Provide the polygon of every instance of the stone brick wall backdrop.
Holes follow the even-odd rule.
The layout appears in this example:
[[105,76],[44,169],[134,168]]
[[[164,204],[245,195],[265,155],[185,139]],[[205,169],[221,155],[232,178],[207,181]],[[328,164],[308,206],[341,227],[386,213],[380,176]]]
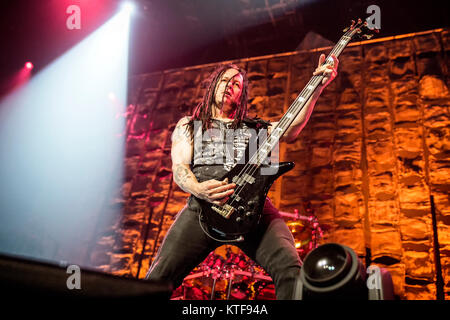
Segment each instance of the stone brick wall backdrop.
[[[295,143],[280,145],[281,160],[295,161],[296,168],[278,180],[268,195],[281,210],[291,212],[309,202],[322,225],[327,226],[324,241],[340,243],[352,247],[364,261],[388,268],[393,277],[396,294],[403,299],[435,299],[437,289],[430,196],[434,197],[437,220],[437,227],[446,297],[450,294],[450,141],[449,84],[450,38],[448,29],[425,32],[352,44],[341,54],[338,77],[321,96],[309,122]],[[112,200],[112,204],[123,206],[123,215],[108,229],[99,231],[97,243],[91,251],[90,264],[104,271],[120,275],[143,278],[177,212],[184,206],[187,195],[177,187],[172,178],[170,152],[170,136],[178,119],[190,113],[199,101],[204,89],[202,83],[217,65],[205,65],[136,76],[129,80],[130,104],[124,116],[127,121],[125,171],[126,178],[119,198]],[[277,121],[310,78],[321,53],[328,53],[330,48],[298,52],[232,61],[247,70],[250,80],[250,115]]]

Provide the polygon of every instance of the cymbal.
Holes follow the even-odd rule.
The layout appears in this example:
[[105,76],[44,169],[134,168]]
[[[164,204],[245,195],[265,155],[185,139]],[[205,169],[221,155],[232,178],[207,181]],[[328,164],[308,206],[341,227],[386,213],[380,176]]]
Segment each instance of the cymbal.
[[308,243],[312,240],[308,239],[304,239],[306,240],[295,241],[295,245],[296,249],[299,249],[308,244],[310,244]]
[[303,228],[304,224],[302,222],[298,221],[289,221],[285,223],[289,226],[295,227],[300,226],[302,226]]
[[286,223],[291,232],[294,234],[298,233],[303,231],[305,226],[302,222],[298,221],[290,221]]

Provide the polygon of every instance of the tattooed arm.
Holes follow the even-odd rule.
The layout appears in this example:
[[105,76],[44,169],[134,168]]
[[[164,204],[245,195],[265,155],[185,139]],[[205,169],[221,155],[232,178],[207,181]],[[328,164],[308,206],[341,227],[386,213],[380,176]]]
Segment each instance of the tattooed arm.
[[173,177],[178,186],[184,191],[204,200],[217,204],[221,204],[227,200],[227,197],[233,193],[235,185],[234,183],[228,184],[227,180],[222,181],[210,180],[200,183],[198,181],[190,168],[191,161],[193,157],[193,137],[191,132],[186,124],[189,120],[189,117],[184,117],[178,122],[172,135],[172,146],[171,150]]
[[180,119],[175,128],[172,135],[172,143],[171,152],[173,176],[174,180],[183,191],[196,195],[195,187],[198,182],[195,176],[190,169],[190,165],[193,154],[193,140],[192,135],[187,124],[190,118],[185,117]]

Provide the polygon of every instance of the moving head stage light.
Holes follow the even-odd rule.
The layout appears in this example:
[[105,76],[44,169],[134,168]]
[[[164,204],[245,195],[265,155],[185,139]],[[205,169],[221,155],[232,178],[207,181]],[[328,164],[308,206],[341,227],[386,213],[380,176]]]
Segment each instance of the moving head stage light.
[[366,270],[354,251],[350,248],[346,246],[334,243],[328,243],[320,246],[310,252],[305,258],[300,275],[300,281],[297,287],[298,297],[302,300],[337,299],[338,300],[390,300],[394,299],[392,279],[389,273],[386,269],[372,266],[367,269],[372,273],[366,273]]

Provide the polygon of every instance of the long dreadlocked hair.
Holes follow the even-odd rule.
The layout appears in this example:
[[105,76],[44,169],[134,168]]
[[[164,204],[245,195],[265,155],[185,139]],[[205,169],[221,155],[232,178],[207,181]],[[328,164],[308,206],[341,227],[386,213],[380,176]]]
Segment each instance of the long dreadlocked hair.
[[[241,121],[246,117],[247,111],[248,87],[248,80],[246,71],[233,64],[227,64],[219,67],[212,73],[207,82],[207,89],[201,102],[197,105],[189,122],[191,126],[195,120],[202,120],[202,130],[210,129],[212,113],[212,108],[215,98],[216,89],[220,79],[225,72],[229,69],[236,69],[243,77],[243,82],[242,91],[239,103],[235,107],[235,111],[231,127],[236,129],[240,121]],[[224,94],[221,105],[223,105]],[[226,86],[228,86],[227,82]]]

